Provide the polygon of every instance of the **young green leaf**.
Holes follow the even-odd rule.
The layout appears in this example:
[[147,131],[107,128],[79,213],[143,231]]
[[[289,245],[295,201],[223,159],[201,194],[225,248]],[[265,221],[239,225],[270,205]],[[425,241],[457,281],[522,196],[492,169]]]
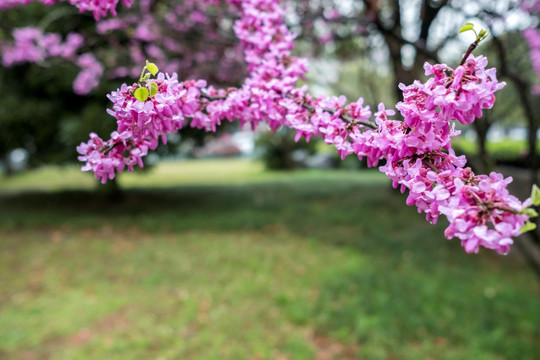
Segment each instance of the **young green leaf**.
[[474,24],[470,22],[466,22],[459,30],[458,33],[467,32],[465,31],[473,30],[474,26]]
[[536,224],[529,221],[528,221],[521,227],[520,231],[523,233],[536,229]]
[[159,69],[158,68],[154,63],[149,63],[151,62],[146,61],[146,69],[154,76],[158,73]]
[[148,98],[148,89],[145,87],[140,87],[136,89],[133,94],[136,99],[142,102],[145,102]]
[[532,188],[531,195],[531,199],[534,205],[536,206],[540,205],[540,189],[535,183]]
[[149,93],[150,97],[152,97],[157,94],[158,90],[158,87],[156,83],[154,82],[150,82],[149,85]]
[[540,206],[540,189],[535,183],[532,187],[531,195],[531,199],[534,205],[538,206],[539,204]]
[[526,208],[519,212],[527,215],[531,218],[533,217],[537,217],[538,215],[538,214],[535,209],[530,208]]

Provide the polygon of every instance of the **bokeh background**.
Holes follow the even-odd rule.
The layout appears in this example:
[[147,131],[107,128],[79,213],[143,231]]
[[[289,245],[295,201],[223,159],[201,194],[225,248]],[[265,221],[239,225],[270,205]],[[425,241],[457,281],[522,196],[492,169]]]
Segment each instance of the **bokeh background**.
[[[0,359],[411,359],[540,359],[540,262],[537,232],[517,239],[511,254],[503,256],[485,250],[468,256],[455,240],[444,239],[445,221],[433,226],[405,204],[406,196],[393,189],[384,175],[352,157],[342,162],[331,148],[316,140],[294,143],[294,134],[283,128],[273,134],[263,127],[254,131],[226,123],[215,135],[187,128],[151,154],[144,169],[122,174],[104,186],[79,168],[75,147],[93,131],[105,136],[116,127],[113,118],[105,112],[109,104],[106,94],[126,82],[136,82],[146,57],[167,71],[177,71],[181,78],[204,78],[216,86],[237,86],[245,75],[242,52],[231,31],[235,15],[227,6],[212,6],[200,1],[153,0],[135,3],[131,9],[120,7],[118,17],[96,20],[63,2],[49,8],[37,3],[0,11],[0,49],[4,54],[0,80]],[[523,34],[539,26],[536,2],[463,0],[311,1],[283,1],[288,25],[298,34],[296,55],[309,57],[311,66],[306,83],[314,94],[344,94],[351,101],[361,96],[374,110],[381,101],[391,108],[400,98],[398,84],[423,79],[423,62],[458,64],[474,35],[456,33],[465,21],[490,30],[491,36],[474,53],[486,55],[507,85],[498,95],[496,105],[455,141],[455,151],[468,155],[469,165],[479,172],[500,171],[515,178],[513,191],[523,200],[538,177],[538,102],[534,46]],[[92,53],[104,70],[98,86],[85,95],[74,93],[73,82],[81,70],[75,61],[55,56],[14,63],[4,60],[16,29],[30,26],[66,37],[73,32],[85,38],[79,53]]]

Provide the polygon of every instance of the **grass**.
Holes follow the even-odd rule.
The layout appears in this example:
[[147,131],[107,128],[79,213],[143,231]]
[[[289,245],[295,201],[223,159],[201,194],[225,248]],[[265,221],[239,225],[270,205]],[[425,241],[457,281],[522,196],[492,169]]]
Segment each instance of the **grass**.
[[536,279],[517,256],[504,257],[484,251],[477,255],[466,255],[456,240],[446,241],[442,235],[444,224],[430,226],[411,208],[404,206],[404,197],[391,189],[385,179],[375,172],[321,172],[267,173],[244,159],[162,164],[149,173],[121,176],[126,198],[120,202],[109,202],[104,194],[92,191],[95,185],[76,170],[50,168],[0,181],[0,359],[440,359],[540,359],[540,310],[537,303],[540,290]]
[[[496,142],[488,141],[486,143],[486,152],[492,157],[497,159],[512,160],[522,158],[528,153],[528,145],[526,140],[517,140],[506,138]],[[458,137],[453,140],[453,144],[458,151],[471,155],[477,155],[478,150],[476,141],[467,140],[465,137]],[[540,140],[537,144],[537,151],[540,151]]]
[[[289,174],[273,171],[266,171],[262,163],[247,159],[209,159],[192,161],[165,162],[152,167],[150,171],[138,171],[131,173],[120,174],[118,178],[119,183],[122,188],[160,188],[175,187],[185,185],[212,185],[256,183],[278,181],[287,181]],[[0,178],[0,194],[11,194],[16,192],[43,191],[47,192],[65,190],[93,190],[101,187],[92,174],[81,172],[78,167],[71,165],[66,166],[53,166],[43,167],[31,172],[20,173],[8,178]],[[304,170],[294,173],[295,182],[299,179],[332,179],[353,178],[359,180],[358,175],[349,171],[336,171]],[[367,171],[360,180],[365,183],[379,183],[386,178],[377,171]]]

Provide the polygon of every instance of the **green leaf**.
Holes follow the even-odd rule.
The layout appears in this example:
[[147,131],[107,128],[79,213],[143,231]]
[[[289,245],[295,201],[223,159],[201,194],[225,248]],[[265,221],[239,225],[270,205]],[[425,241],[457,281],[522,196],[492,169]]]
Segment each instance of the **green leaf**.
[[529,221],[528,221],[521,227],[520,231],[523,233],[536,229],[536,224],[533,223]]
[[538,215],[537,211],[534,209],[530,208],[526,208],[519,212],[527,215],[531,218],[533,217],[537,217]]
[[152,97],[157,94],[158,90],[158,87],[156,83],[154,82],[150,82],[149,85],[150,97]]
[[133,96],[138,100],[142,102],[145,102],[148,98],[148,89],[145,87],[140,87],[135,90]]
[[489,34],[488,30],[484,29],[480,30],[477,36],[477,41],[480,42],[487,38],[488,34]]
[[540,205],[540,189],[535,183],[532,188],[531,195],[531,199],[534,205],[536,206]]
[[470,22],[466,22],[459,30],[458,33],[460,33],[468,31],[473,30],[474,26],[474,24]]
[[154,76],[158,73],[159,69],[158,68],[154,63],[149,63],[151,62],[146,61],[146,69]]

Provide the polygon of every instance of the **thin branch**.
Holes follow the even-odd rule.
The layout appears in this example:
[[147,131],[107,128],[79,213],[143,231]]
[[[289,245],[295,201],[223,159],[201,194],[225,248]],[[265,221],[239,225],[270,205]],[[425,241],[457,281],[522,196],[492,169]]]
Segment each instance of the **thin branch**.
[[431,170],[438,174],[441,172],[440,169],[436,168],[433,163],[432,163],[428,160],[424,158],[422,161],[424,164],[424,165],[428,166]]
[[[353,118],[349,116],[342,114],[338,117],[344,121],[349,123],[362,125],[369,128],[375,130],[379,127],[375,124],[367,121],[359,120]],[[301,106],[310,111],[314,111],[317,110],[313,106],[303,102]],[[322,111],[324,111],[333,115],[337,112],[335,110],[322,108]]]
[[[355,119],[347,115],[342,114],[338,117],[344,121],[350,123],[361,125],[374,130],[378,129],[377,125],[371,122]],[[212,96],[207,94],[203,92],[200,92],[200,96],[211,101],[224,100],[226,99],[226,96]],[[303,102],[298,104],[305,108],[305,109],[313,112],[316,111],[316,108],[309,104]],[[327,112],[333,115],[336,113],[336,110],[322,108],[322,112],[323,111]],[[286,97],[295,100],[291,95],[287,94]]]
[[464,65],[467,59],[471,54],[477,47],[479,43],[479,42],[478,38],[476,41],[471,44],[470,45],[467,50],[462,59],[459,65],[461,66]]

